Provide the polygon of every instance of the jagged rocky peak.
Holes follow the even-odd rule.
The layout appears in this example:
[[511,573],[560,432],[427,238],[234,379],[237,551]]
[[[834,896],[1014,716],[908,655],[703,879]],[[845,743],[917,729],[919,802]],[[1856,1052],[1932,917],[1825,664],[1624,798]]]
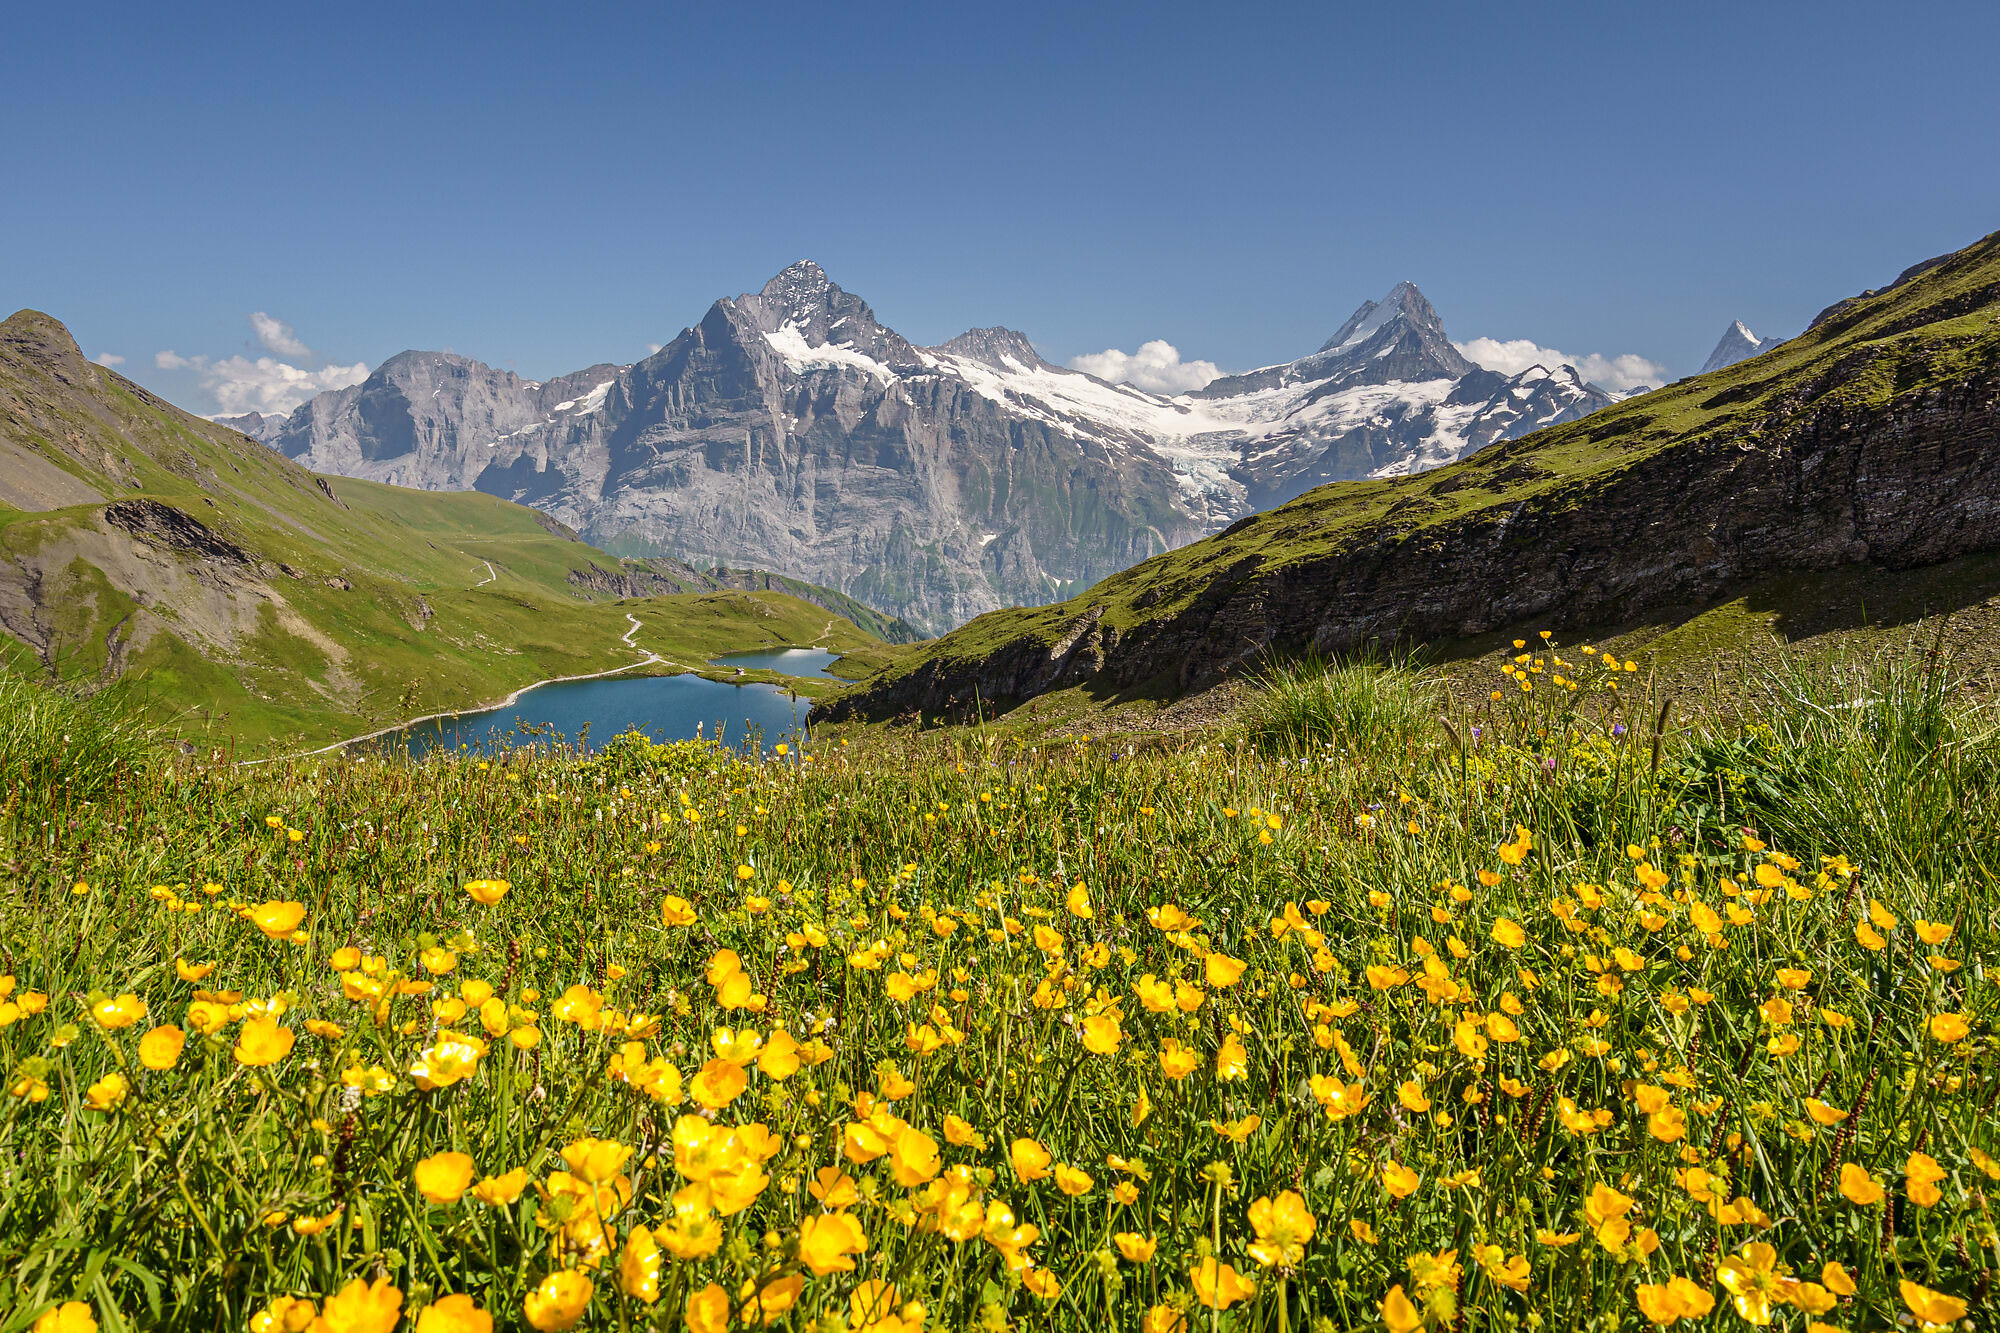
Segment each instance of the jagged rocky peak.
[[915,360],[914,348],[898,334],[881,324],[866,301],[836,285],[816,262],[802,259],[779,272],[756,294],[739,297],[735,305],[749,315],[760,332],[786,342],[795,334],[808,347],[837,346],[850,348],[883,363],[905,363]]
[[1047,364],[1023,333],[998,326],[970,329],[946,342],[928,350],[974,361],[1003,371],[1033,369]]
[[1751,331],[1741,319],[1732,322],[1702,366],[1700,373],[1708,373],[1760,354],[1776,346],[1783,340],[1775,337],[1760,338]]
[[1318,350],[1322,353],[1356,348],[1398,320],[1442,341],[1444,334],[1442,322],[1435,309],[1412,282],[1403,281],[1396,284],[1380,302],[1366,300],[1350,317]]

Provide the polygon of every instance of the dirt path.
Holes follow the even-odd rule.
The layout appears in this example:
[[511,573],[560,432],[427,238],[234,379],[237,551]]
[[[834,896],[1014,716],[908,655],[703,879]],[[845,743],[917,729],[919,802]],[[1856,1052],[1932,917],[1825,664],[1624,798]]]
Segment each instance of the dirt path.
[[331,753],[353,745],[436,720],[495,711],[512,706],[526,693],[546,685],[591,680],[614,676],[655,664],[671,666],[687,672],[694,669],[648,650],[641,649],[631,641],[644,624],[628,611],[629,629],[619,642],[625,646],[644,654],[639,660],[602,671],[543,679],[519,688],[495,703],[441,711],[397,722],[362,735],[347,738],[319,748],[284,756],[239,761],[236,766],[248,766],[272,762],[279,758],[299,758]]
[[496,580],[497,576],[489,560],[481,560],[486,567],[488,572],[488,577],[471,586],[476,587],[484,586]]

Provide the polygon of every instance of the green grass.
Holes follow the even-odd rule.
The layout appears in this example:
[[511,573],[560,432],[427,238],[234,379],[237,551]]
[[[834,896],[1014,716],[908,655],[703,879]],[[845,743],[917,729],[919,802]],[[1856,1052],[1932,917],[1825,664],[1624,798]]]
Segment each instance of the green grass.
[[[2000,323],[1991,316],[2000,286],[2000,233],[1973,244],[1947,264],[1908,283],[1859,301],[1827,322],[1761,356],[1626,400],[1579,420],[1494,445],[1459,463],[1411,477],[1330,484],[1233,526],[1221,534],[1145,561],[1057,604],[991,612],[899,658],[874,684],[884,688],[919,669],[969,675],[1004,648],[1055,643],[1085,613],[1099,611],[1104,630],[1125,632],[1226,600],[1239,584],[1281,587],[1288,567],[1329,562],[1382,543],[1410,543],[1479,512],[1496,513],[1525,505],[1556,511],[1588,508],[1636,466],[1667,451],[1737,443],[1774,435],[1833,411],[1883,408],[1892,401],[1915,402],[1939,387],[1990,369],[2000,357]],[[1632,630],[1630,625],[1603,625],[1589,631],[1601,635]],[[1495,557],[1534,560],[1536,552],[1520,550]],[[1834,578],[1863,579],[1868,571],[1853,569]],[[1452,651],[1452,645],[1425,644],[1435,654]]]
[[97,688],[113,682],[157,723],[193,744],[256,755],[317,746],[416,714],[478,706],[540,679],[600,672],[641,657],[621,642],[634,614],[645,624],[634,643],[682,669],[699,669],[722,652],[818,642],[847,655],[846,671],[872,666],[885,646],[838,616],[778,592],[721,592],[613,602],[595,598],[572,578],[618,564],[533,511],[483,494],[421,492],[350,479],[320,479],[258,443],[177,410],[81,356],[55,321],[25,313],[0,325],[0,387],[8,390],[0,437],[90,482],[108,499],[151,499],[173,507],[252,556],[246,567],[148,544],[107,526],[98,503],[33,513],[0,508],[0,579],[29,611],[32,650],[10,654],[11,669]]
[[[1781,1286],[1773,1327],[1894,1327],[1915,1283],[1984,1312],[1993,1268],[1986,1201],[1995,1141],[1996,751],[1991,711],[1965,703],[1943,658],[1790,661],[1688,711],[1663,710],[1646,679],[1559,644],[1532,649],[1497,699],[1444,698],[1448,725],[1420,726],[1431,678],[1374,663],[1274,676],[1270,743],[1224,729],[1152,749],[967,730],[857,733],[768,760],[629,737],[590,758],[549,752],[388,763],[333,756],[241,769],[182,754],[0,805],[0,967],[14,982],[0,1013],[0,1327],[22,1327],[61,1301],[86,1301],[103,1329],[216,1329],[378,1281],[398,1291],[404,1323],[449,1294],[471,1299],[504,1328],[565,1325],[534,1292],[575,1284],[582,1329],[682,1328],[689,1301],[797,1300],[773,1328],[848,1328],[862,1281],[888,1282],[937,1329],[1381,1329],[1386,1315],[1446,1330],[1646,1329],[1643,1301],[1674,1278],[1717,1301],[1716,1325],[1740,1324],[1725,1278],[1771,1260],[1804,1285],[1841,1264],[1857,1293]],[[425,1201],[443,1152],[466,1153],[476,1179],[523,1173],[512,1202]],[[490,1043],[465,1078],[426,1091],[410,1071],[453,1030]],[[738,1032],[771,1044],[781,1030],[827,1050],[794,1070],[740,1053],[747,1087],[722,1086]],[[864,1245],[844,1269],[806,1241],[830,1211],[851,1218]],[[1255,1248],[1289,1190],[1317,1225],[1290,1250]],[[592,1205],[585,1138],[635,1150]],[[169,1023],[188,1035],[171,1069],[142,1067],[140,1036]],[[287,900],[302,911],[295,938],[268,938],[243,912]],[[1203,1301],[1212,1261],[1255,1284],[1220,1310]],[[1145,1001],[1162,976],[1200,994],[1192,1010]],[[256,1065],[258,1013],[295,1044]],[[1025,1170],[1017,1139],[1091,1179]],[[1885,1202],[1856,1202],[1844,1167],[1885,1188]],[[0,691],[0,725],[44,700]],[[466,885],[497,877],[512,887],[491,905]],[[814,1197],[845,1174],[853,1201]]]

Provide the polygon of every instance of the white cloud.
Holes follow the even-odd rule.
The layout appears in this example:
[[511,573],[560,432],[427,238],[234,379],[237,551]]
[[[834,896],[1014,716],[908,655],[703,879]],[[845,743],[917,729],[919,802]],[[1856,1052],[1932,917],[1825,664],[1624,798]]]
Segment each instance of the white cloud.
[[211,395],[220,415],[238,415],[251,411],[284,416],[317,393],[356,385],[366,378],[370,369],[364,362],[348,366],[331,365],[316,369],[301,368],[271,357],[247,358],[239,355],[215,361],[204,355],[183,357],[170,350],[155,353],[155,367],[164,370],[191,370],[199,373],[201,387]]
[[663,349],[664,344],[658,343],[648,343],[647,346],[649,355],[655,355]]
[[1136,353],[1130,354],[1115,348],[1096,353],[1077,356],[1069,362],[1070,367],[1112,382],[1122,382],[1147,391],[1172,394],[1198,389],[1219,377],[1222,372],[1214,363],[1204,360],[1183,361],[1177,348],[1163,340],[1151,340],[1141,345]]
[[109,353],[101,353],[93,359],[96,363],[108,368],[115,367],[124,363],[126,359],[122,356]]
[[267,350],[279,356],[303,359],[312,357],[314,352],[297,337],[293,327],[262,311],[256,311],[247,316],[260,343]]
[[1541,346],[1528,339],[1503,340],[1481,337],[1453,344],[1461,354],[1479,366],[1511,376],[1537,364],[1552,370],[1564,364],[1572,365],[1584,379],[1618,392],[1644,385],[1658,386],[1665,383],[1669,374],[1664,366],[1630,352],[1609,357],[1595,353],[1580,356]]
[[303,369],[270,357],[249,358],[235,356],[201,366],[203,387],[210,392],[223,415],[237,415],[248,411],[284,415],[320,392],[348,387],[363,382],[370,370],[364,362],[348,366],[331,365],[315,370]]

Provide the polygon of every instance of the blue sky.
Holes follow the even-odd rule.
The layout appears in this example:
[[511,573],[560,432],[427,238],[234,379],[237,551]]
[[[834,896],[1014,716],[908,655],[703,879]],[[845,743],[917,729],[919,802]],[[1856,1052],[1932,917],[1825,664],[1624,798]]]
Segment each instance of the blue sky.
[[1164,339],[1183,357],[1237,370],[1309,352],[1361,301],[1408,277],[1435,302],[1454,338],[1522,339],[1576,356],[1636,354],[1679,376],[1694,371],[1730,318],[1789,335],[1826,304],[2000,226],[2000,86],[1990,77],[2000,6],[1755,3],[1722,5],[882,6],[869,5],[36,6],[12,16],[0,74],[0,306],[47,309],[125,373],[197,410],[287,398],[408,348],[449,348],[535,377],[635,357],[796,258],[813,257],[913,341],[936,342],[974,324],[1014,325],[1060,361]]

